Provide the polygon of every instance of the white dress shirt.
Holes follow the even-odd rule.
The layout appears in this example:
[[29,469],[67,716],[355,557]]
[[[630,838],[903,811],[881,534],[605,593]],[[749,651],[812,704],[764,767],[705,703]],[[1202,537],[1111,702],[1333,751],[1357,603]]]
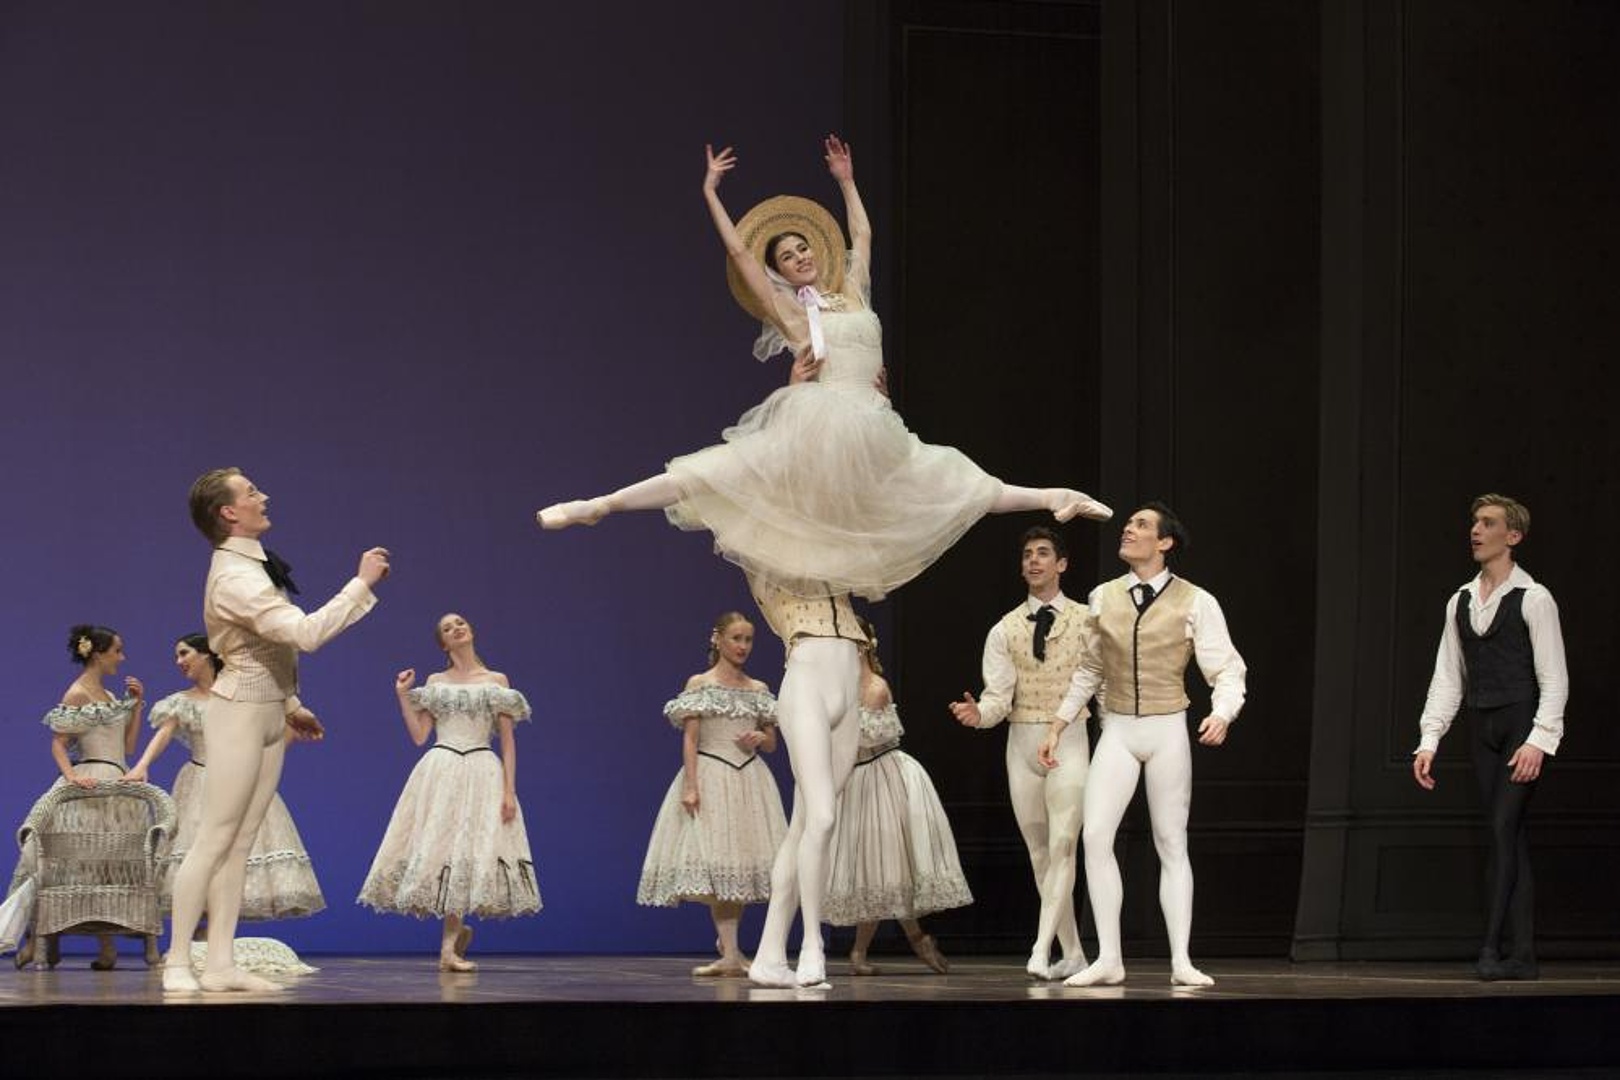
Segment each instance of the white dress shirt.
[[[1496,616],[1500,600],[1515,587],[1525,590],[1521,611],[1529,633],[1540,697],[1528,742],[1551,756],[1557,753],[1563,732],[1569,682],[1557,607],[1551,593],[1516,564],[1506,581],[1494,588],[1488,600],[1481,601],[1481,575],[1477,575],[1465,587],[1469,597],[1469,620],[1476,633],[1487,633]],[[1466,679],[1465,662],[1456,621],[1459,595],[1455,592],[1447,602],[1445,624],[1420,725],[1420,744],[1417,752],[1435,752],[1462,704]]]
[[[980,715],[979,728],[990,728],[1000,724],[1011,713],[1017,686],[1017,671],[1001,620],[999,618],[987,634],[983,655],[982,666],[984,685],[978,701]],[[1063,612],[1073,602],[1060,591],[1048,602],[1030,594],[1025,600],[1027,615],[1034,616],[1041,607],[1049,604],[1058,612]]]
[[306,614],[273,585],[265,568],[266,556],[258,540],[231,536],[215,549],[205,586],[204,619],[210,647],[225,663],[213,685],[211,693],[229,700],[252,702],[284,701],[288,715],[298,709],[297,653],[312,652],[367,613],[377,603],[374,593],[356,576],[319,610]]
[[[1207,591],[1182,580],[1196,591],[1186,619],[1186,636],[1193,644],[1195,660],[1207,684],[1212,687],[1211,714],[1229,723],[1234,722],[1246,698],[1246,665],[1232,642],[1223,612],[1215,598]],[[1070,688],[1058,710],[1057,717],[1066,722],[1072,721],[1091,698],[1102,690],[1101,707],[1107,713],[1106,689],[1104,685],[1100,642],[1094,637],[1072,678]],[[1145,583],[1153,587],[1155,595],[1162,593],[1173,576],[1167,567]],[[1092,618],[1101,616],[1101,589],[1100,585],[1090,593],[1089,604]],[[1133,590],[1144,582],[1132,571],[1126,577],[1128,587]]]

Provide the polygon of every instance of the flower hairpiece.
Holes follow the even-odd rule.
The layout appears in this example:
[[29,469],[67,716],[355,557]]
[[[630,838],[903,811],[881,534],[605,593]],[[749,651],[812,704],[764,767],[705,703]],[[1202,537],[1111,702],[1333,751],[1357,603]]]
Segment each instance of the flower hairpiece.
[[88,658],[93,651],[93,643],[90,637],[86,636],[81,636],[76,640],[74,650],[77,656],[81,658]]

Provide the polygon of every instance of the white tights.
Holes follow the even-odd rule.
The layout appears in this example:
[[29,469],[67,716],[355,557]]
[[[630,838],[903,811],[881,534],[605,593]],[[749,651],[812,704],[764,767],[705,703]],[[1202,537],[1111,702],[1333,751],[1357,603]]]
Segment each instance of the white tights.
[[198,833],[174,877],[170,948],[166,963],[177,966],[189,964],[189,945],[205,907],[208,915],[206,973],[227,973],[233,968],[233,941],[243,895],[248,855],[279,780],[285,751],[285,702],[237,702],[215,697],[205,707],[208,759],[204,774]]
[[1185,712],[1169,715],[1141,717],[1104,714],[1102,733],[1092,757],[1091,772],[1084,800],[1084,843],[1088,890],[1098,933],[1099,953],[1096,966],[1121,968],[1120,915],[1123,892],[1114,846],[1118,826],[1143,773],[1154,842],[1161,864],[1159,896],[1169,940],[1173,978],[1180,982],[1187,973],[1196,973],[1188,956],[1193,896],[1193,878],[1187,847],[1187,825],[1191,793],[1191,757]]
[[826,970],[820,915],[828,872],[827,860],[839,797],[854,767],[859,738],[859,693],[860,665],[855,642],[832,638],[800,638],[791,645],[777,703],[778,727],[787,744],[795,785],[789,828],[773,863],[770,900],[752,971],[763,982],[786,966],[787,937],[796,908],[802,915],[802,940],[796,981],[804,985],[822,982]]
[[1080,838],[1083,801],[1088,775],[1088,751],[1084,723],[1068,725],[1055,748],[1059,766],[1048,771],[1037,759],[1037,750],[1048,729],[1044,724],[1009,724],[1006,759],[1010,795],[1018,827],[1025,842],[1041,901],[1038,930],[1030,961],[1031,974],[1042,975],[1049,962],[1054,936],[1060,942],[1070,975],[1085,963],[1073,907],[1077,844]]

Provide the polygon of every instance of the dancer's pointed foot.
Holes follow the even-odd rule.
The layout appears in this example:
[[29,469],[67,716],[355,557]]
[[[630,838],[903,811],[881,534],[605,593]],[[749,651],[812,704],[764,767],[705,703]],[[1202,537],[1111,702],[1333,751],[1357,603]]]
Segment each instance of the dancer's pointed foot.
[[1120,960],[1107,960],[1100,958],[1079,972],[1065,979],[1063,985],[1071,987],[1085,987],[1099,985],[1113,986],[1123,983],[1125,979],[1125,968]]
[[159,949],[156,935],[144,935],[144,960],[148,968],[155,968],[161,966],[163,959]]
[[937,943],[931,935],[923,934],[916,938],[908,939],[913,951],[930,969],[940,974],[946,974],[949,970],[949,962],[938,947]]
[[475,972],[478,968],[477,963],[466,959],[453,952],[447,953],[441,952],[439,967],[440,972],[461,973],[468,973]]
[[746,961],[724,957],[716,961],[696,966],[692,970],[692,975],[696,977],[744,977],[749,974],[750,966]]
[[1215,985],[1215,980],[1195,967],[1189,961],[1172,965],[1171,981],[1172,985],[1187,987],[1208,987]]
[[868,961],[866,952],[862,950],[852,950],[849,956],[851,974],[857,976],[871,976],[879,973],[877,968]]
[[1081,950],[1072,956],[1066,955],[1049,969],[1049,978],[1058,981],[1063,981],[1083,970],[1089,965],[1085,952]]
[[1111,508],[1080,491],[1069,489],[1055,489],[1052,508],[1055,519],[1060,523],[1067,522],[1078,516],[1097,521],[1108,521],[1113,515]]
[[1044,981],[1050,979],[1050,972],[1051,966],[1048,954],[1037,951],[1032,953],[1026,965],[1025,971],[1030,977]]
[[473,935],[473,929],[464,923],[458,931],[453,944],[453,953],[459,958],[465,960]]
[[784,962],[762,962],[757,958],[749,965],[748,976],[749,980],[758,986],[780,988],[796,988],[798,984],[795,972]]
[[37,938],[30,930],[14,955],[14,962],[17,969],[21,970],[34,961]]
[[556,530],[575,525],[594,525],[611,510],[605,497],[554,504],[536,512],[537,523],[544,530]]
[[[201,990],[208,993],[278,993],[286,990],[283,985],[235,967],[223,971],[204,972],[196,981]],[[169,969],[165,967],[166,988]]]
[[163,966],[162,975],[163,992],[167,994],[196,993],[201,989],[199,982],[192,970],[188,959],[175,959],[171,957]]

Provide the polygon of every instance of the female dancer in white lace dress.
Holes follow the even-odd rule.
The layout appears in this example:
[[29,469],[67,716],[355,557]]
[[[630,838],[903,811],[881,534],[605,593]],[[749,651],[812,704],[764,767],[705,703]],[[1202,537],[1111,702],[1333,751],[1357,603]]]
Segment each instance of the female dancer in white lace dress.
[[[105,688],[104,681],[115,677],[125,657],[122,638],[112,628],[81,624],[71,628],[68,643],[70,659],[84,669],[64,693],[61,704],[47,712],[43,722],[52,730],[51,755],[61,775],[52,788],[68,783],[92,789],[101,781],[114,781],[126,775],[125,761],[135,748],[144,700],[144,687],[139,679],[127,675],[123,681],[125,697],[119,698]],[[8,896],[37,871],[38,846],[32,841],[22,850]],[[107,809],[92,802],[78,802],[70,808],[88,832],[104,826]],[[98,955],[91,966],[97,970],[111,970],[117,962],[116,946],[112,935],[100,935]],[[31,935],[16,954],[16,965],[21,968],[34,959],[35,943]],[[147,962],[152,965],[158,959],[154,939],[147,938]],[[47,962],[54,966],[58,959],[52,938]]]
[[[923,443],[905,427],[881,389],[881,330],[869,300],[871,229],[857,190],[849,148],[831,135],[824,143],[827,167],[843,194],[851,246],[846,259],[839,227],[811,201],[778,196],[734,223],[718,197],[719,182],[737,161],[730,149],[709,153],[703,193],[728,257],[734,295],[764,323],[754,354],[763,359],[787,347],[795,353],[795,382],[775,392],[723,433],[723,443],[671,461],[664,473],[604,496],[546,507],[536,515],[544,529],[594,523],[612,511],[662,508],[678,527],[712,531],[717,551],[746,569],[756,596],[775,608],[791,607],[784,597],[879,598],[924,570],[985,513],[1046,509],[1062,521],[1081,515],[1106,521],[1110,509],[1075,489],[1014,487],[990,476],[957,450]],[[788,628],[790,653],[777,714],[795,769],[796,797],[765,928],[749,977],[765,985],[820,985],[825,971],[820,909],[836,796],[854,761],[858,667],[849,630],[799,644],[800,631]],[[806,935],[796,972],[785,968],[788,896],[799,905]]]
[[[401,794],[357,901],[377,910],[442,919],[440,970],[470,973],[478,966],[465,958],[471,936],[466,917],[492,918],[535,913],[542,907],[521,809],[516,798],[515,722],[530,718],[529,704],[502,673],[489,670],[475,653],[473,629],[465,618],[452,612],[438,620],[437,639],[450,658],[447,670],[430,675],[424,687],[415,688],[415,669],[400,671],[394,685],[407,731],[418,746],[434,733],[437,740],[416,764]],[[494,733],[499,733],[499,757],[489,744]]]
[[694,968],[697,976],[738,976],[747,974],[748,962],[737,941],[743,905],[768,901],[772,863],[787,827],[777,783],[757,754],[776,750],[775,701],[766,684],[748,676],[743,668],[753,648],[754,626],[739,612],[726,612],[715,622],[709,645],[709,669],[690,678],[682,693],[665,705],[664,714],[683,734],[683,767],[669,787],[657,817],[642,870],[636,902],[650,906],[673,906],[683,901],[701,902],[709,906],[716,930],[719,960]]
[[860,746],[855,767],[841,797],[829,858],[831,870],[825,904],[826,920],[835,925],[854,925],[858,928],[850,957],[852,971],[859,976],[876,972],[866,955],[880,920],[898,919],[914,952],[934,971],[945,974],[949,965],[932,936],[925,934],[917,920],[925,914],[971,904],[973,899],[962,871],[951,827],[929,776],[920,763],[898,747],[903,729],[876,651],[877,635],[870,621],[858,619],[868,641],[861,648]]
[[[177,814],[176,834],[170,849],[159,863],[159,894],[161,909],[167,914],[171,908],[173,877],[195,837],[201,821],[201,797],[207,758],[202,714],[223,661],[210,650],[206,634],[192,633],[175,641],[175,664],[193,686],[163,698],[152,706],[148,722],[156,732],[125,780],[146,781],[151,766],[174,739],[191,750],[189,758],[175,777],[172,792]],[[302,839],[279,793],[273,795],[248,856],[243,902],[238,918],[249,921],[306,917],[326,908],[325,901]],[[238,937],[232,942],[238,968],[263,975],[304,974],[317,970],[301,961],[293,950],[273,937]],[[192,946],[194,965],[206,957],[206,943],[195,939]],[[296,741],[288,728],[288,746]]]

